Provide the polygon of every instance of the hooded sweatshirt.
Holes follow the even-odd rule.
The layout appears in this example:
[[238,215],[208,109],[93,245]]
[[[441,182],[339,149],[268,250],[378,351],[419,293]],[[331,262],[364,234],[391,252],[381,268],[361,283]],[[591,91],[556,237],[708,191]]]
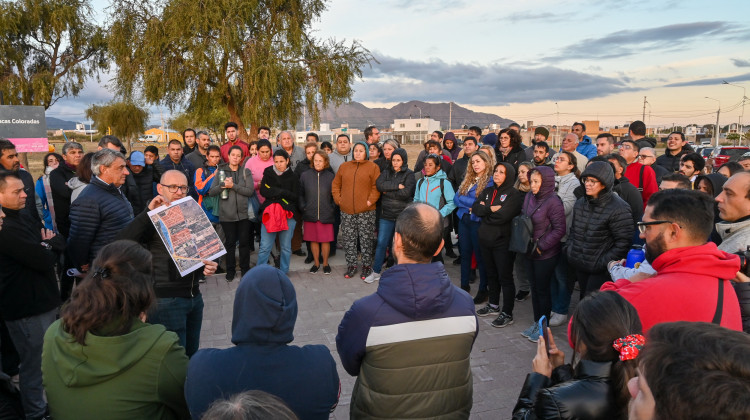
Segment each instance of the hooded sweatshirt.
[[601,290],[615,290],[633,305],[638,312],[645,334],[653,325],[663,322],[683,321],[698,322],[711,322],[717,309],[719,285],[719,278],[723,283],[723,307],[720,325],[735,330],[742,331],[739,302],[730,280],[739,269],[739,257],[717,249],[715,244],[710,242],[703,245],[677,248],[666,251],[657,257],[652,263],[652,268],[658,272],[655,276],[637,282],[621,279],[613,283],[605,282]]
[[606,162],[592,162],[580,178],[594,177],[604,185],[604,189],[600,192],[596,198],[586,195],[578,200],[575,205],[571,229],[566,246],[566,253],[569,262],[574,269],[590,273],[607,273],[607,262],[625,258],[631,245],[634,229],[632,215],[629,204],[612,192],[614,181],[614,174],[611,163]]
[[[416,186],[416,182],[414,174],[407,166],[408,161],[407,152],[401,148],[394,149],[393,155],[399,155],[403,162],[401,169],[396,173],[391,165],[381,172],[376,182],[376,186],[381,193],[381,202],[382,210],[381,217],[386,220],[395,221],[400,213],[412,202]],[[405,188],[398,188],[402,184]]]
[[[701,180],[705,179],[711,184],[712,190],[712,195],[714,199],[722,192],[722,188],[727,179],[723,174],[716,173],[705,175],[701,175],[696,178],[694,183],[695,189],[698,189]],[[714,201],[714,223],[715,225],[710,236],[709,240],[719,245],[722,243],[722,237],[717,230],[717,224],[722,222],[719,212],[718,203]],[[749,241],[748,245],[750,245]]]
[[540,260],[548,259],[559,254],[561,249],[561,239],[566,235],[566,223],[564,205],[555,192],[555,174],[552,168],[544,166],[539,166],[532,169],[528,175],[530,180],[532,174],[536,172],[542,175],[542,185],[536,194],[530,193],[526,194],[522,208],[523,214],[531,217],[533,224],[532,240],[537,241],[537,249],[542,253],[534,252],[530,255],[531,259]]
[[129,333],[117,336],[86,334],[84,346],[76,342],[63,328],[61,320],[54,322],[45,333],[42,360],[43,385],[46,391],[51,415],[57,420],[104,419],[184,419],[189,417],[183,391],[188,359],[174,332],[167,331],[163,325],[151,325],[135,319]]
[[185,388],[185,393],[193,420],[199,419],[213,401],[248,390],[261,390],[281,398],[295,413],[300,419],[328,419],[330,411],[337,405],[340,386],[335,362],[325,345],[307,345],[302,347],[290,345],[294,338],[293,333],[298,311],[295,291],[290,279],[279,270],[268,265],[262,265],[252,268],[242,279],[235,295],[232,325],[232,347],[227,349],[201,349],[190,360]]
[[[354,145],[360,144],[364,146],[367,159],[360,161],[355,160],[343,163],[339,168],[333,181],[332,188],[332,194],[335,202],[340,208],[342,212],[350,215],[362,213],[375,210],[380,194],[376,186],[376,182],[380,174],[380,169],[376,164],[368,160],[369,154],[369,149],[364,143],[360,142]],[[367,201],[371,201],[369,207]]]
[[[510,239],[512,219],[520,213],[523,202],[523,195],[513,187],[515,180],[515,170],[510,163],[503,162],[506,172],[505,181],[499,186],[494,184],[482,191],[472,207],[472,213],[482,218],[479,233],[479,239],[480,245],[488,247],[507,246]],[[496,211],[492,211],[491,206],[502,206]]]

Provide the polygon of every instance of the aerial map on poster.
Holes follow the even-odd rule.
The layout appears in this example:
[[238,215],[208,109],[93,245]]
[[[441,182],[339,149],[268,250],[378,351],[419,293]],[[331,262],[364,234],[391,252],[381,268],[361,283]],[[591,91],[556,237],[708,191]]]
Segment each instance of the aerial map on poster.
[[226,251],[218,235],[198,203],[190,197],[186,197],[173,202],[168,206],[163,206],[148,212],[150,218],[171,256],[181,275],[184,276],[203,266],[202,260],[213,260],[225,254]]

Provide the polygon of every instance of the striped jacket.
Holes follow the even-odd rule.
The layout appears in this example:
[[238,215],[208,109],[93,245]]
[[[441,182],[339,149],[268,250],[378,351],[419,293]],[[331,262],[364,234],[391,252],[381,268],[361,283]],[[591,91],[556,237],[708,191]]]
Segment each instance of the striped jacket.
[[350,418],[468,418],[471,410],[473,389],[470,365],[470,354],[478,330],[473,301],[469,295],[452,284],[441,262],[428,264],[399,264],[383,273],[376,293],[355,302],[340,324],[336,341],[342,364],[349,374],[357,376],[350,407]]

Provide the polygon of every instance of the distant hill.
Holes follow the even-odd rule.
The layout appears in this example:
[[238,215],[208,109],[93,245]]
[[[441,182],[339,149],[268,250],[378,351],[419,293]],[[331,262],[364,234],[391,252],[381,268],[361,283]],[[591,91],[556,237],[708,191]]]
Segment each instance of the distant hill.
[[[341,123],[348,123],[350,127],[363,129],[370,125],[375,125],[379,127],[390,127],[394,119],[413,118],[419,118],[421,109],[421,116],[425,118],[429,117],[440,122],[442,127],[447,129],[449,123],[450,103],[429,103],[418,101],[411,101],[398,104],[390,108],[369,108],[358,102],[353,101],[342,106],[321,111],[320,123],[330,123],[332,128],[339,127]],[[454,103],[452,107],[451,127],[455,129],[465,125],[469,126],[476,125],[483,128],[491,124],[498,124],[503,127],[507,127],[513,120],[503,118],[495,114],[476,112]],[[302,129],[301,119],[298,123],[298,129]]]
[[76,127],[76,122],[63,120],[57,118],[51,117],[46,117],[46,125],[48,130],[54,130],[58,129],[69,130],[74,130]]

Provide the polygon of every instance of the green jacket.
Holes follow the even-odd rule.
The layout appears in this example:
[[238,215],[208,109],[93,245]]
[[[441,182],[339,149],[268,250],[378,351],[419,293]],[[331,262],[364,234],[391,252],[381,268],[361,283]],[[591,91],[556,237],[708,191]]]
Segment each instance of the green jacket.
[[189,414],[183,392],[188,362],[184,349],[179,345],[177,334],[167,331],[163,325],[152,325],[135,320],[129,333],[119,336],[99,336],[87,333],[84,347],[73,340],[71,336],[63,330],[60,319],[50,326],[45,335],[42,359],[43,382],[47,395],[51,415],[57,420],[109,419],[189,419]]

